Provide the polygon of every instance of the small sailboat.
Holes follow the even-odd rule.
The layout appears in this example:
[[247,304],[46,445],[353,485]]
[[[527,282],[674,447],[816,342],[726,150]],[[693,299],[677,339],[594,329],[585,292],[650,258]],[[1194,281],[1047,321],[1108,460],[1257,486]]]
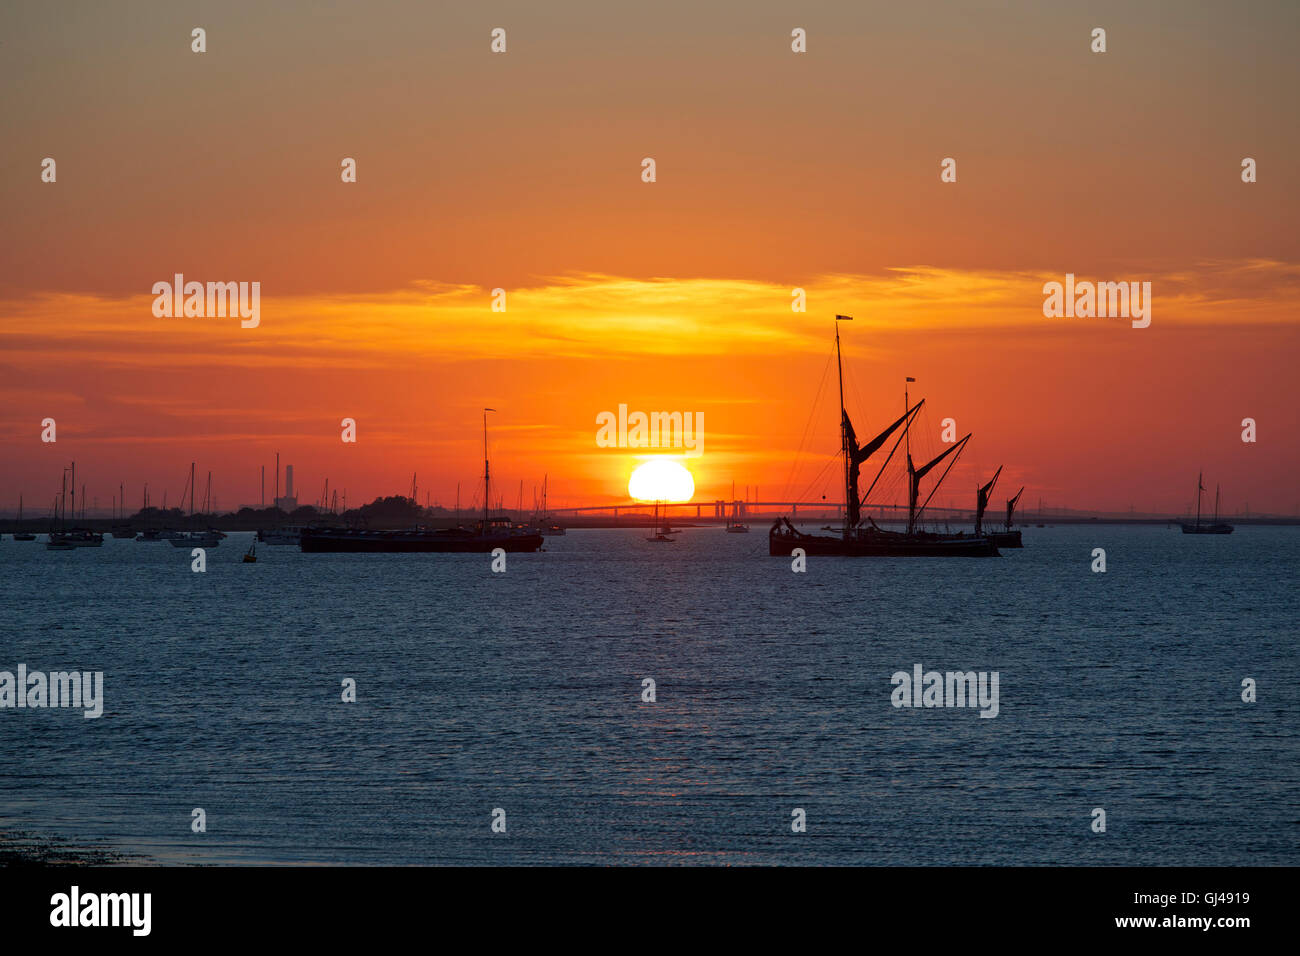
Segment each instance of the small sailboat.
[[16,529],[13,535],[14,541],[35,541],[37,536],[33,533],[21,530],[22,526],[23,509],[22,498],[20,494],[20,501],[16,525]]
[[[69,477],[69,469],[64,469],[63,486],[59,505],[60,517],[60,529],[50,531],[47,543],[47,550],[66,550],[87,547],[102,547],[105,535],[85,528],[66,529],[66,507],[62,497],[68,493]],[[75,496],[75,461],[71,466],[71,479],[74,519],[76,515]]]
[[[210,529],[204,532],[194,531],[187,533],[175,533],[163,532],[163,538],[176,548],[211,548],[219,546],[221,539],[225,537],[224,533]],[[190,503],[190,523],[193,524],[195,513],[194,499],[195,489],[195,463],[192,462],[189,481]],[[209,474],[209,495],[210,491],[210,472]]]
[[541,512],[536,521],[536,525],[542,537],[559,536],[567,535],[566,528],[558,523],[549,512],[548,505],[548,476],[544,476],[541,505]]
[[647,538],[646,540],[655,543],[672,543],[676,540],[669,536],[673,531],[668,524],[666,513],[661,526],[659,512],[659,503],[656,499],[655,505],[654,520],[655,532],[653,536]]
[[111,530],[112,537],[116,539],[135,539],[135,533],[125,513],[124,483],[120,483],[119,490],[119,500],[118,507],[121,512],[115,512],[115,520]]
[[1202,482],[1203,472],[1198,474],[1198,483],[1197,512],[1195,524],[1180,523],[1183,534],[1230,534],[1234,531],[1233,526],[1219,521],[1219,485],[1216,483],[1216,491],[1214,521],[1209,524],[1201,525],[1201,498],[1205,489]]
[[748,533],[750,529],[740,518],[739,508],[739,504],[735,496],[735,483],[733,479],[732,500],[732,514],[728,517],[725,530],[728,533]]
[[243,563],[254,563],[257,561],[255,549],[255,545],[254,543],[244,555],[242,559]]

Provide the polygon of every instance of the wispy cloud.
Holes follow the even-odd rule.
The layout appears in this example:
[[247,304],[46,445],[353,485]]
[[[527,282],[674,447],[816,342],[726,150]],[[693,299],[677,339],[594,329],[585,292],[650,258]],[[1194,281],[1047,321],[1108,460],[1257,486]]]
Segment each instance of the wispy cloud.
[[[860,325],[889,330],[1043,328],[1061,326],[1041,315],[1042,283],[1063,278],[1061,273],[963,270],[921,265],[894,268],[881,275],[825,274],[805,283],[808,312],[791,312],[791,285],[743,279],[638,279],[596,274],[545,277],[527,287],[506,290],[506,312],[491,311],[491,289],[419,279],[405,288],[380,293],[277,297],[272,289],[263,289],[261,326],[243,330],[236,319],[153,318],[149,295],[126,297],[53,293],[0,302],[0,340],[11,359],[20,354],[131,367],[155,367],[232,364],[244,367],[357,368],[488,358],[714,355],[818,353],[825,349],[825,319],[836,312],[851,312]],[[1300,265],[1271,259],[1197,262],[1186,269],[1158,274],[1078,275],[1080,279],[1151,281],[1157,324],[1295,323],[1299,317],[1291,304],[1300,290]]]

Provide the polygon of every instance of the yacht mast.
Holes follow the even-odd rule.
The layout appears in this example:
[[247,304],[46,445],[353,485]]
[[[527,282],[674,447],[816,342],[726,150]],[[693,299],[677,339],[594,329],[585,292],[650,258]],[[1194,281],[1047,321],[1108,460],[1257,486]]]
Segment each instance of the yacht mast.
[[[843,390],[842,362],[839,329],[838,323],[836,329],[836,352],[839,387],[839,400],[841,415],[842,452],[844,460],[845,492],[842,535],[846,540],[850,533],[850,498],[856,497],[852,484],[851,468],[852,464],[852,454],[849,444],[848,420],[845,413]],[[836,314],[836,322],[852,321],[852,317]],[[733,489],[733,508],[734,506],[734,487]]]
[[487,534],[490,518],[490,468],[488,454],[486,419],[486,413],[495,410],[490,408],[485,408],[483,414],[485,466],[484,473],[485,490],[484,497],[484,533]]
[[1199,523],[1201,508],[1201,497],[1204,490],[1202,482],[1203,472],[1199,472],[1198,475],[1198,487],[1197,512],[1195,526],[1199,528]]

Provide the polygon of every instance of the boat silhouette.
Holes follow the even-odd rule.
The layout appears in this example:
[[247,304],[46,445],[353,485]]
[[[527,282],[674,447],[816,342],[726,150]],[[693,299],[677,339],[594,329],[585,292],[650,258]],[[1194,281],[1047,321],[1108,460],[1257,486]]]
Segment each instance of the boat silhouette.
[[[842,360],[839,328],[836,324],[836,354],[839,383],[841,444],[845,473],[844,522],[838,537],[808,534],[797,530],[787,517],[779,517],[769,530],[769,555],[788,557],[796,547],[808,555],[866,557],[978,557],[999,556],[999,551],[991,539],[984,535],[942,534],[920,530],[918,523],[926,507],[971,436],[967,435],[918,469],[910,456],[909,428],[924,404],[924,398],[913,407],[904,386],[904,414],[868,443],[859,446],[853,426],[844,404]],[[900,443],[905,441],[907,445],[905,456],[909,483],[909,510],[907,531],[899,532],[882,529],[868,516],[863,520],[862,507]],[[858,487],[861,466],[901,427],[902,431],[866,493],[859,498]],[[954,456],[923,503],[918,507],[920,481],[949,456]],[[852,317],[836,315],[836,322],[847,321]]]
[[1216,484],[1216,489],[1214,521],[1208,524],[1201,524],[1201,499],[1205,489],[1202,482],[1203,472],[1198,474],[1197,514],[1194,524],[1180,523],[1183,534],[1231,534],[1234,529],[1230,524],[1219,522],[1218,518],[1219,508],[1219,485]]
[[471,528],[462,527],[435,529],[420,526],[398,530],[377,530],[346,528],[303,528],[299,538],[301,552],[308,553],[489,553],[499,548],[507,552],[537,552],[543,544],[543,536],[534,529],[516,527],[510,519],[504,516],[492,517],[489,512],[490,492],[490,463],[488,455],[486,413],[494,409],[484,409],[483,418],[485,466],[484,481],[484,517]]

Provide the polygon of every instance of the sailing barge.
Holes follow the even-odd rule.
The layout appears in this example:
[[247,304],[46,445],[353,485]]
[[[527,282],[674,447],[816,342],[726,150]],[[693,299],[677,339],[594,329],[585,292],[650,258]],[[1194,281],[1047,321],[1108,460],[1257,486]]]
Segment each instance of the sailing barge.
[[1008,498],[1005,531],[983,531],[983,516],[987,508],[992,491],[1002,470],[1001,465],[991,481],[977,490],[977,507],[975,525],[975,535],[985,534],[998,547],[1023,548],[1021,531],[1012,527],[1012,518],[1016,504],[1024,490],[1023,486],[1012,499]]
[[433,529],[420,527],[398,530],[377,530],[338,528],[303,528],[299,538],[300,550],[305,553],[489,553],[499,548],[507,552],[537,552],[543,545],[543,536],[535,529],[517,528],[505,517],[492,518],[489,513],[490,489],[490,468],[487,449],[486,412],[493,409],[484,409],[484,443],[485,461],[483,518],[472,528]]
[[539,533],[517,530],[507,518],[489,520],[486,533],[480,522],[474,528],[379,530],[329,528],[307,528],[302,531],[299,543],[303,553],[410,553],[427,552],[450,553],[488,553],[498,548],[508,552],[536,552],[544,541]]
[[[778,518],[769,531],[769,555],[787,557],[798,547],[810,556],[895,557],[988,557],[1000,555],[997,547],[989,537],[982,535],[942,534],[920,530],[917,525],[925,508],[969,439],[970,433],[919,469],[912,461],[908,439],[906,458],[909,481],[909,510],[907,531],[900,532],[881,529],[868,515],[863,522],[862,508],[884,469],[883,465],[865,494],[859,497],[858,488],[861,467],[898,429],[903,429],[885,461],[886,466],[902,440],[907,439],[909,428],[924,404],[924,399],[911,407],[905,390],[903,415],[868,443],[860,446],[844,405],[842,362],[839,329],[836,325],[836,354],[839,377],[840,424],[845,475],[845,498],[844,523],[839,536],[815,535],[801,532],[785,517]],[[924,502],[918,507],[919,489],[922,478],[949,456],[953,457]],[[836,322],[852,318],[836,315]]]

